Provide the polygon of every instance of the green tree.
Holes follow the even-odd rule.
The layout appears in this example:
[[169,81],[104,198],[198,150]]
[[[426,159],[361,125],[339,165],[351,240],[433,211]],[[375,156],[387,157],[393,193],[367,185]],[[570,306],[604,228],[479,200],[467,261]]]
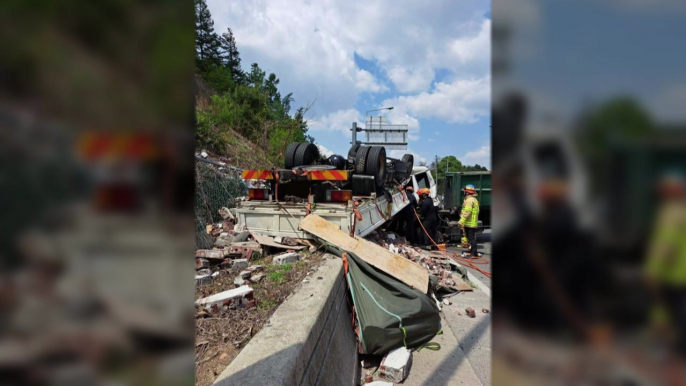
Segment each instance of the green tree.
[[233,33],[231,28],[227,28],[227,32],[223,33],[219,39],[221,52],[220,56],[224,67],[230,71],[232,79],[237,83],[242,83],[244,79],[244,74],[241,68],[241,61],[240,56]]
[[438,176],[438,180],[442,181],[445,177],[446,171],[453,172],[462,171],[462,163],[454,156],[450,155],[442,158],[439,161],[437,167]]
[[205,0],[195,0],[195,24],[196,34],[195,38],[196,46],[196,66],[201,74],[212,69],[213,67],[221,65],[221,58],[219,49],[221,44],[219,38],[214,30],[214,23],[212,19],[211,14]]

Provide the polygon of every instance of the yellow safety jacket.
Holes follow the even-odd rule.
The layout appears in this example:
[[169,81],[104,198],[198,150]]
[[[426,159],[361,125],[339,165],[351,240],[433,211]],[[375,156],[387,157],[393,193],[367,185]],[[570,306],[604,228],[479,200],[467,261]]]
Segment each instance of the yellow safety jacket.
[[466,196],[463,203],[459,223],[463,224],[466,227],[473,228],[477,228],[478,226],[479,203],[476,198],[476,194]]
[[686,286],[686,202],[674,202],[665,204],[660,208],[646,262],[646,269],[649,275],[664,284],[678,286]]

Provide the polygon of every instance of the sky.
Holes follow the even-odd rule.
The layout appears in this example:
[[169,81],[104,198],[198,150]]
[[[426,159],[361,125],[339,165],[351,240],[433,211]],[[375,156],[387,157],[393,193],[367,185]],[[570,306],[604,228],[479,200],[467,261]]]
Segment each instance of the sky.
[[245,70],[255,61],[266,73],[274,72],[280,80],[281,95],[292,92],[295,99],[293,111],[301,106],[311,105],[308,115],[310,133],[325,152],[346,155],[350,146],[352,121],[364,126],[366,111],[393,105],[393,110],[383,112],[389,123],[409,125],[409,150],[390,150],[388,155],[400,158],[405,153],[415,154],[415,163],[424,160],[430,162],[436,156],[454,155],[465,164],[478,164],[490,167],[490,2],[481,0],[458,1],[450,0],[344,0],[263,0],[247,1],[207,0],[218,34],[232,28]]
[[[553,115],[559,117],[561,122],[569,122],[584,108],[620,95],[634,97],[660,123],[686,122],[686,75],[686,52],[683,48],[683,38],[686,34],[686,3],[682,0],[522,0],[516,3],[498,0],[493,5],[493,15],[499,23],[509,22],[513,32],[508,50],[512,55],[512,86],[524,91],[531,102],[532,111],[542,117]],[[506,82],[496,74],[494,93],[499,94]],[[501,47],[495,42],[494,51],[500,52]]]

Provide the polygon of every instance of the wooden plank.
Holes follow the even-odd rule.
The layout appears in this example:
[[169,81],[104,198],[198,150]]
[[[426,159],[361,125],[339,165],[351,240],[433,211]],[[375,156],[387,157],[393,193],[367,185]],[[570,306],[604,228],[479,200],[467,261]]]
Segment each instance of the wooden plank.
[[427,271],[418,264],[392,252],[378,245],[356,236],[351,237],[337,226],[325,220],[318,215],[310,214],[299,223],[301,229],[343,249],[354,253],[367,263],[381,270],[408,285],[425,293],[428,291],[429,276]]
[[473,291],[473,288],[467,283],[459,276],[453,273],[452,278],[456,283],[455,288],[456,288],[460,291]]
[[286,249],[297,251],[304,249],[307,246],[293,246],[283,245],[275,242],[271,237],[267,236],[260,235],[251,231],[250,233],[252,236],[260,245],[264,245],[270,247]]

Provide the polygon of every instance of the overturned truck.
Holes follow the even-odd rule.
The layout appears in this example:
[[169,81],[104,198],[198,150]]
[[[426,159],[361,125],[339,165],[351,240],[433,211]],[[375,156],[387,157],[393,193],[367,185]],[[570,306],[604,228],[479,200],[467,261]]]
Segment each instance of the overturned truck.
[[335,224],[349,234],[364,237],[381,226],[402,210],[409,202],[402,188],[410,180],[414,162],[412,154],[406,154],[400,159],[388,158],[384,147],[352,145],[346,157],[334,155],[327,158],[321,157],[317,146],[311,143],[296,143],[288,144],[284,158],[284,168],[265,170],[243,170],[242,178],[248,181],[248,198],[237,205],[236,211],[238,226],[265,235],[310,238],[309,234],[299,229],[298,224],[307,214],[314,213]]

